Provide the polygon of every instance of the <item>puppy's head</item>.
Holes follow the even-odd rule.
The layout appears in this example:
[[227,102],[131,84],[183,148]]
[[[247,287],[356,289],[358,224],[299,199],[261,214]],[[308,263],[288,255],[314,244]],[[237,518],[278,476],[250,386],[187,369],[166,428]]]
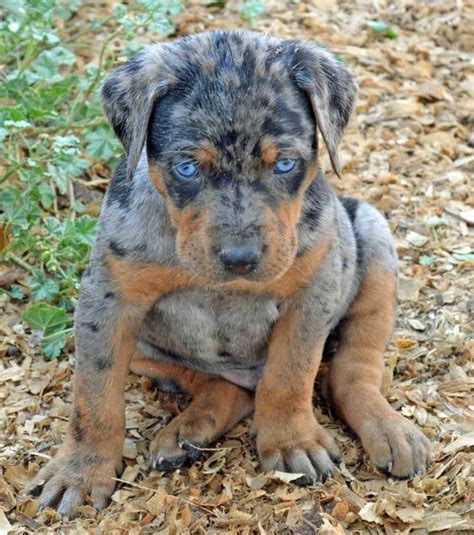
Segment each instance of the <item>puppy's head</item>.
[[297,228],[304,192],[315,176],[317,167],[318,129],[326,145],[334,170],[338,175],[337,145],[351,113],[356,91],[355,84],[343,65],[325,51],[298,41],[287,41],[247,32],[213,32],[199,35],[152,47],[114,71],[104,84],[102,92],[106,114],[127,151],[128,175],[131,180],[145,143],[151,180],[167,202],[171,220],[176,230],[177,255],[189,271],[216,281],[226,282],[241,277],[255,281],[270,281],[285,272],[293,262],[297,249]]

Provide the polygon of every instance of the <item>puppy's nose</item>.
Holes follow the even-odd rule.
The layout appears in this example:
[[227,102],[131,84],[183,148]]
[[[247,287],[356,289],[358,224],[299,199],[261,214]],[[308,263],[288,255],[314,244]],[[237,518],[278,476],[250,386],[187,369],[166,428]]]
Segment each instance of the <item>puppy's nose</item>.
[[238,246],[226,247],[222,249],[219,254],[219,258],[227,271],[231,271],[238,274],[243,274],[248,273],[256,269],[261,256],[261,252],[256,246],[250,245]]

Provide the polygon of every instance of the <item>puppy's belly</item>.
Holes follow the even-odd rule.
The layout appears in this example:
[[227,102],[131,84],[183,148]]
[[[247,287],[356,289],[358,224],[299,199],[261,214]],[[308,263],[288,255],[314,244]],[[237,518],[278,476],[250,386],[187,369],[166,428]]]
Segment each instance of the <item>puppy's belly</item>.
[[142,327],[139,342],[140,350],[154,360],[175,364],[220,376],[245,388],[254,389],[262,373],[267,353],[267,344],[272,324],[278,319],[277,301],[268,297],[228,294],[218,291],[189,290],[184,292],[170,295],[159,300],[147,317]]

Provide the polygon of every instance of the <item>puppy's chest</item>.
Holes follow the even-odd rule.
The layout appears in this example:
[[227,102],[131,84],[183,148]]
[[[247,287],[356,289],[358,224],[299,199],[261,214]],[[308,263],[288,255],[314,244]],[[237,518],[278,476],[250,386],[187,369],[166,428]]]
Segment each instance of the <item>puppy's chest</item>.
[[267,343],[272,325],[277,321],[279,314],[277,300],[263,296],[227,294],[219,291],[188,290],[161,298],[148,315],[141,331],[140,341],[144,352],[155,359],[173,363],[222,376],[237,383],[250,388],[258,381],[266,356]]

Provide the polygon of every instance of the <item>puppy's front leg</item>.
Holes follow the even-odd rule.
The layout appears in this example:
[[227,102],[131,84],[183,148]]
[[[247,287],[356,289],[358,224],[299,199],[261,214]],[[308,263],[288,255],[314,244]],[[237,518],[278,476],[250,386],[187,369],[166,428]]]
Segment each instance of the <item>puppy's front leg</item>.
[[99,509],[104,507],[115,486],[114,478],[120,473],[122,461],[122,450],[125,433],[124,410],[124,385],[135,343],[140,313],[120,303],[106,268],[96,265],[83,279],[80,298],[76,311],[75,323],[76,329],[76,364],[74,382],[74,403],[68,436],[56,455],[39,473],[31,484],[29,491],[41,491],[40,507],[55,506],[61,514],[71,516],[76,508],[84,503],[87,495],[91,496],[94,507]]
[[323,480],[331,474],[334,468],[333,461],[338,462],[339,458],[338,447],[333,439],[317,422],[313,412],[312,397],[315,377],[321,360],[323,348],[327,333],[319,326],[324,325],[320,318],[314,318],[314,312],[308,302],[299,299],[287,311],[274,328],[270,341],[268,357],[264,373],[256,392],[255,425],[257,432],[257,449],[263,469],[304,473],[312,483]]

